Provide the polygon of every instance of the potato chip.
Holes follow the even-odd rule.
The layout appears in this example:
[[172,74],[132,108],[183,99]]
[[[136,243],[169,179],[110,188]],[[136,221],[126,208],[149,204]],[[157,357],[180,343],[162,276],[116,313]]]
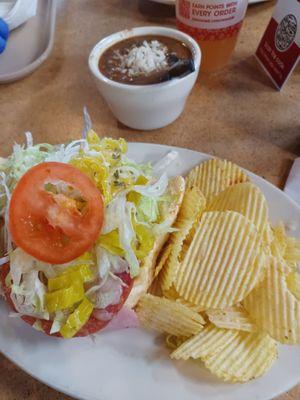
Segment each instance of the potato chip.
[[186,339],[185,337],[179,337],[171,335],[167,335],[165,340],[167,347],[173,350],[180,346]]
[[270,255],[271,255],[278,259],[285,268],[287,273],[291,272],[291,270],[285,262],[284,257],[287,245],[287,241],[286,240],[287,238],[284,225],[281,221],[276,227],[272,228],[272,237],[273,235],[270,245]]
[[227,210],[239,212],[251,221],[257,228],[260,233],[262,233],[267,229],[268,219],[268,206],[265,198],[261,191],[256,186],[250,182],[245,182],[231,186],[230,186],[213,198],[207,205],[206,211],[225,211]]
[[193,304],[200,305],[203,309],[214,308],[223,308],[231,306],[242,300],[255,286],[261,278],[264,268],[264,257],[260,247],[261,242],[255,226],[241,214],[231,211],[219,212],[204,212],[193,240],[181,265],[174,284],[176,290],[181,297]]
[[284,255],[284,259],[290,264],[299,263],[300,261],[300,241],[295,238],[287,236],[286,241],[286,247]]
[[[282,255],[282,257],[285,253],[287,245],[286,240],[287,237],[284,225],[281,221],[277,226],[272,229],[273,233],[273,244],[275,244],[277,248],[278,253]],[[276,254],[273,255],[276,256]]]
[[226,160],[216,159],[212,159],[198,165],[190,171],[186,179],[187,188],[197,186],[202,192],[208,201],[214,196],[226,189],[229,186],[244,182],[249,181],[248,176],[236,165]]
[[222,349],[238,336],[239,332],[236,330],[230,330],[218,328],[211,324],[207,324],[201,332],[182,343],[176,350],[172,352],[170,356],[171,358],[179,360],[179,359],[184,360],[191,358],[195,359],[202,358],[209,356],[213,354],[217,351]]
[[235,337],[224,346],[206,357],[202,358],[206,367],[215,375],[219,378],[227,382],[239,382],[243,383],[260,376],[267,372],[271,367],[277,358],[277,349],[276,342],[265,333],[251,333],[234,331],[239,333]]
[[262,237],[265,252],[269,255],[271,255],[271,243],[273,242],[274,238],[273,231],[271,226],[270,223],[268,223],[264,232],[263,233],[263,239]]
[[280,261],[273,257],[270,257],[270,264],[266,270],[264,279],[246,298],[243,303],[244,306],[254,320],[260,330],[266,332],[276,340],[282,343],[291,344],[300,344],[300,303],[288,288],[285,274],[283,273],[284,267]]
[[205,321],[201,316],[182,304],[177,303],[177,302],[147,294],[142,297],[138,304],[136,310],[139,320],[144,327],[158,331],[162,333],[165,333],[181,337],[188,337],[199,332],[203,327]]
[[152,294],[153,295],[162,297],[161,296],[163,295],[160,284],[158,278],[154,279],[149,289],[148,288],[148,293]]
[[279,260],[280,260],[282,264],[285,268],[285,273],[287,274],[293,271],[296,271],[297,265],[300,261],[300,241],[292,237],[287,236],[285,228],[282,222],[273,228],[273,240],[271,243],[271,254]]
[[273,238],[270,245],[270,255],[274,257],[279,261],[277,264],[280,271],[286,275],[290,274],[293,271],[295,271],[297,266],[295,262],[290,262],[292,261],[287,262],[285,258],[287,247],[287,240],[292,238],[287,237],[284,225],[281,221],[276,227],[272,228],[272,232]]
[[206,205],[206,200],[203,194],[199,188],[195,187],[191,188],[187,188],[179,211],[178,218],[179,221],[186,220],[195,220],[203,211]]
[[190,231],[203,213],[206,203],[204,196],[198,188],[192,188],[187,190],[184,196],[177,220],[174,226],[177,230],[170,235],[169,244],[171,247],[170,253],[161,272],[160,277],[161,286],[164,293],[170,289],[175,278],[180,264],[180,254],[185,240]]
[[179,295],[173,285],[172,284],[171,288],[163,293],[164,297],[168,299],[173,300],[189,308],[197,313],[204,311],[203,307],[194,304],[187,301],[181,297]]
[[233,329],[244,331],[253,332],[257,331],[257,327],[254,322],[251,318],[246,310],[240,305],[236,305],[231,307],[223,309],[217,309],[207,310],[206,313],[210,321],[215,325],[220,328]]
[[201,306],[193,304],[189,302],[178,296],[176,299],[176,303],[177,302],[184,305],[185,306],[198,313],[199,313],[205,310],[201,307]]
[[[167,293],[171,288],[176,277],[180,264],[179,258],[181,251],[184,239],[193,225],[192,221],[185,221],[183,227],[183,222],[179,231],[174,233],[171,239],[172,241],[170,254],[163,268],[160,273],[159,278],[161,287],[163,292],[165,296],[169,297]],[[175,237],[175,233],[177,234]]]
[[164,290],[163,293],[164,297],[165,297],[171,300],[175,300],[174,301],[179,298],[178,292],[175,289],[173,285],[167,290]]
[[155,268],[154,275],[155,279],[157,277],[162,269],[165,265],[170,254],[172,249],[172,244],[168,243],[167,243],[162,250],[160,255],[159,256],[158,262]]
[[295,272],[291,272],[286,278],[287,286],[290,291],[297,299],[300,303],[300,275],[298,272],[294,271]]

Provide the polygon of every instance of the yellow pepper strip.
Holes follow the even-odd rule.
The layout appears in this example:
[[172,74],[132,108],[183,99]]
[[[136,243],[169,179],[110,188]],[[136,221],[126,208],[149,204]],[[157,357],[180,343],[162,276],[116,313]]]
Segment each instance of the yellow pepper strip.
[[81,255],[81,256],[76,259],[78,262],[79,264],[79,262],[84,263],[89,262],[93,262],[93,257],[91,253],[90,252],[86,252]]
[[89,176],[103,195],[106,205],[111,199],[110,189],[107,180],[108,176],[108,170],[103,164],[103,159],[99,156],[100,157],[94,156],[88,156],[84,155],[73,159],[69,162],[76,167],[82,172]]
[[70,287],[58,290],[45,294],[45,302],[46,310],[50,313],[66,309],[72,306],[76,303],[82,300],[84,296],[84,290],[82,282],[79,284],[77,283],[70,286]]
[[138,206],[141,198],[142,196],[141,194],[134,191],[130,191],[126,196],[127,201],[134,203],[137,207]]
[[84,298],[82,302],[80,304],[75,310],[72,314],[70,314],[66,322],[62,327],[60,330],[61,335],[65,338],[71,338],[85,325],[89,318],[93,310],[93,306],[91,302],[86,298]]
[[[139,204],[140,200],[142,196],[140,193],[133,191],[131,191],[126,195],[127,201],[134,203],[137,207]],[[136,179],[135,185],[146,185],[148,182],[149,181],[145,176],[141,175]]]
[[96,144],[100,144],[101,141],[99,136],[96,133],[96,132],[91,129],[90,129],[87,134],[87,140],[90,145]]
[[56,290],[63,289],[67,288],[75,284],[79,285],[83,283],[87,282],[93,279],[93,275],[89,265],[83,264],[72,267],[68,270],[64,272],[60,276],[53,278],[48,279],[48,290],[51,292]]
[[116,229],[112,231],[99,237],[98,242],[101,246],[111,253],[116,255],[123,256],[125,255],[124,251],[121,246],[120,242],[118,229]]
[[133,246],[135,254],[139,260],[143,259],[146,255],[147,256],[152,249],[154,244],[155,238],[150,229],[145,226],[146,225],[136,223],[133,219],[133,227],[137,236],[137,242]]
[[100,141],[103,150],[110,150],[111,152],[118,151],[121,153],[125,154],[127,152],[128,148],[127,143],[123,138],[117,139],[113,139],[105,137]]
[[80,274],[83,281],[83,282],[87,282],[95,278],[90,267],[90,265],[86,264],[79,264],[81,265],[76,265],[72,267],[68,270],[63,273],[63,275],[68,274],[73,272],[77,272]]

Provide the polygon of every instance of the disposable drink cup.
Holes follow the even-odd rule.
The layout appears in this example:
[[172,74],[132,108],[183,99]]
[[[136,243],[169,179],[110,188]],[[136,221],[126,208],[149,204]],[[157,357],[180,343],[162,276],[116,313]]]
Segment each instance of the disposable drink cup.
[[192,36],[199,43],[202,53],[202,71],[210,72],[221,68],[226,65],[234,50],[246,11],[249,0],[176,0],[176,11],[177,25],[178,29]]

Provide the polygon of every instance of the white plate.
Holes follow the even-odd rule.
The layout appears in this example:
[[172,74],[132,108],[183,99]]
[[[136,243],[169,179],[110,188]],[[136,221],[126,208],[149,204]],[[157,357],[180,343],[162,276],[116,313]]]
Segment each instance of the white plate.
[[[158,3],[159,3],[171,5],[175,5],[176,0],[151,0]],[[249,0],[249,4],[253,4],[263,2],[268,1],[270,0]]]
[[[131,329],[120,331],[100,333],[94,339],[88,338],[80,338],[66,341],[56,338],[47,337],[43,334],[35,331],[22,321],[8,317],[8,310],[4,301],[0,301],[0,350],[3,354],[28,373],[53,388],[79,399],[92,400],[135,400],[139,399],[148,400],[160,399],[187,400],[268,400],[289,389],[300,381],[300,346],[279,346],[279,358],[272,369],[263,377],[243,385],[239,384],[231,385],[220,382],[215,378],[198,362],[173,362],[167,356],[168,352],[157,336],[139,329]],[[286,223],[293,223],[297,226],[293,234],[300,238],[300,208],[281,191],[258,176],[250,174],[256,184],[262,189],[269,203],[271,218],[274,223],[282,220]],[[129,155],[140,162],[158,161],[172,148],[167,146],[137,143],[131,143],[129,147]],[[208,155],[185,149],[178,148],[179,158],[170,169],[170,175],[183,174],[194,165],[207,159]]]

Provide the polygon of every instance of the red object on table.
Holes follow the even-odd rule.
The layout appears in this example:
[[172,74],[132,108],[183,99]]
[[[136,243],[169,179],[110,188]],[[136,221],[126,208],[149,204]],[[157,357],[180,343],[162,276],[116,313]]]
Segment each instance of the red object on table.
[[300,58],[300,0],[279,0],[275,8],[273,15],[256,52],[256,56],[259,62],[276,87],[280,90],[284,85],[298,63]]

